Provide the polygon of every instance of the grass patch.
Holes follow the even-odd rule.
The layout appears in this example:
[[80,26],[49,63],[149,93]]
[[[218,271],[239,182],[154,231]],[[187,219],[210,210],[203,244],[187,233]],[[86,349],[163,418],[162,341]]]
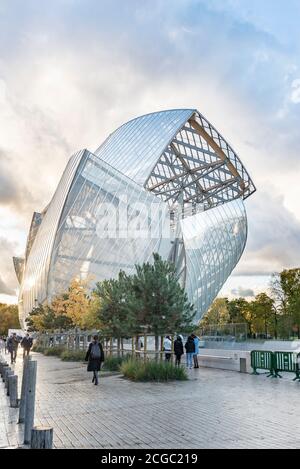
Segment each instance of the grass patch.
[[61,355],[65,350],[63,347],[59,346],[55,346],[48,348],[44,349],[44,352],[41,352],[46,356],[51,356],[60,357]]
[[141,360],[130,359],[123,362],[121,365],[120,369],[124,376],[134,381],[142,381],[146,382],[150,381],[165,382],[171,380],[187,380],[188,378],[185,368],[177,367],[170,363],[150,361],[144,362]]
[[122,364],[126,359],[122,357],[110,356],[106,356],[105,359],[103,366],[103,370],[112,371],[120,371],[120,368]]
[[65,350],[61,353],[60,357],[62,361],[78,362],[82,362],[85,361],[86,351],[82,350]]
[[45,347],[41,345],[40,345],[36,344],[38,345],[33,345],[32,350],[34,352],[40,353],[44,353],[45,349]]

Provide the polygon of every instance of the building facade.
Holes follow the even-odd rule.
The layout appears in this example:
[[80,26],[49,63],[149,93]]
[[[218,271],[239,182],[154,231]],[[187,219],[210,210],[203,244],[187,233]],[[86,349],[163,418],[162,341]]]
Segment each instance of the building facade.
[[70,158],[52,200],[42,212],[33,214],[24,258],[14,258],[14,264],[20,285],[19,310],[22,323],[36,304],[49,302],[56,295],[66,290],[73,278],[89,279],[91,288],[95,282],[114,277],[122,270],[129,274],[134,272],[136,264],[151,261],[153,252],[158,252],[162,257],[175,263],[179,280],[186,291],[197,312],[196,319],[200,319],[207,310],[241,257],[247,239],[247,219],[243,201],[254,192],[255,188],[246,170],[235,152],[220,134],[196,109],[184,109],[158,112],[136,118],[123,125],[110,135],[94,153],[87,150],[79,151]]

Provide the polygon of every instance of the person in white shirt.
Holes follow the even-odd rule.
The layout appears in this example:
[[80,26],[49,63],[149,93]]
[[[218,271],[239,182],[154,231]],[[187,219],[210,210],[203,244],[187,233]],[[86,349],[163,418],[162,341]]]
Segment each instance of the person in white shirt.
[[165,361],[169,362],[171,358],[172,346],[172,342],[170,336],[166,336],[164,340]]

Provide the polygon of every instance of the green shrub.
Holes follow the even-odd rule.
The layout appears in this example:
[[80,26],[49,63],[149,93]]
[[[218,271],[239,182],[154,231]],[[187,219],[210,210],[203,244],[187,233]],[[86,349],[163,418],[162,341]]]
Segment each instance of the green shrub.
[[60,357],[62,361],[68,361],[81,362],[85,360],[86,351],[82,350],[65,350],[61,353]]
[[104,370],[111,371],[120,371],[120,367],[122,364],[126,359],[125,357],[110,356],[106,356],[105,359],[103,367]]
[[188,378],[185,368],[177,367],[170,363],[151,361],[145,362],[141,360],[131,359],[123,362],[120,368],[125,377],[135,381],[158,381],[181,380],[187,380]]
[[34,352],[40,353],[44,353],[45,349],[45,347],[41,345],[38,344],[34,344],[36,345],[33,345],[32,350]]
[[59,346],[53,346],[55,347],[51,347],[43,350],[45,351],[43,352],[45,356],[55,356],[60,357],[61,355],[65,350],[63,347]]

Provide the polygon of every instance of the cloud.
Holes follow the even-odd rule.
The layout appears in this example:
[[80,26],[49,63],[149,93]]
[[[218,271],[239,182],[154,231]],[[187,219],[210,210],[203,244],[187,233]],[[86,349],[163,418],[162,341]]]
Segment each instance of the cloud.
[[[115,0],[52,0],[50,8],[34,0],[2,0],[0,8],[0,117],[1,138],[0,161],[0,205],[10,208],[7,230],[0,225],[0,236],[10,240],[11,227],[18,220],[25,241],[33,210],[40,211],[50,201],[70,154],[82,148],[95,149],[111,131],[131,118],[155,110],[179,107],[197,107],[234,146],[259,189],[247,202],[249,225],[248,247],[236,272],[248,275],[265,274],[300,262],[299,225],[300,207],[294,202],[293,213],[286,208],[293,198],[291,179],[299,169],[300,136],[299,132],[298,85],[300,66],[297,41],[290,42],[299,35],[296,2],[289,2],[289,6],[255,0],[255,8],[237,0],[212,1],[188,0],[184,2],[171,0],[155,0],[148,2]],[[14,289],[16,285],[11,261],[7,259],[0,266],[0,273],[5,284]],[[6,246],[10,256],[20,249],[20,245]],[[267,14],[271,7],[274,15]],[[291,19],[287,29],[287,16]]]
[[0,148],[0,205],[5,207],[6,206],[11,207],[22,216],[30,211],[34,203],[35,199],[19,177],[17,177],[19,170],[15,166],[14,158]]
[[17,243],[11,242],[4,238],[0,237],[0,250],[1,254],[0,259],[0,294],[12,295],[12,296],[16,295],[16,291],[18,287],[18,282],[15,274],[12,257],[19,252],[19,247]]
[[249,297],[254,297],[255,295],[253,290],[249,288],[244,288],[240,286],[238,288],[234,289],[231,290],[231,293],[233,296],[246,298]]
[[0,276],[0,294],[9,295],[9,296],[13,296],[15,295],[15,291],[7,286]]
[[268,192],[261,190],[256,193],[250,200],[246,202],[249,228],[248,241],[245,252],[241,261],[235,271],[235,275],[269,275],[274,272],[278,272],[286,268],[300,267],[300,221],[284,206],[284,197],[277,195],[275,188],[271,186]]
[[291,85],[292,90],[291,94],[290,99],[294,104],[299,104],[300,102],[300,80],[299,78],[294,80],[293,81]]

